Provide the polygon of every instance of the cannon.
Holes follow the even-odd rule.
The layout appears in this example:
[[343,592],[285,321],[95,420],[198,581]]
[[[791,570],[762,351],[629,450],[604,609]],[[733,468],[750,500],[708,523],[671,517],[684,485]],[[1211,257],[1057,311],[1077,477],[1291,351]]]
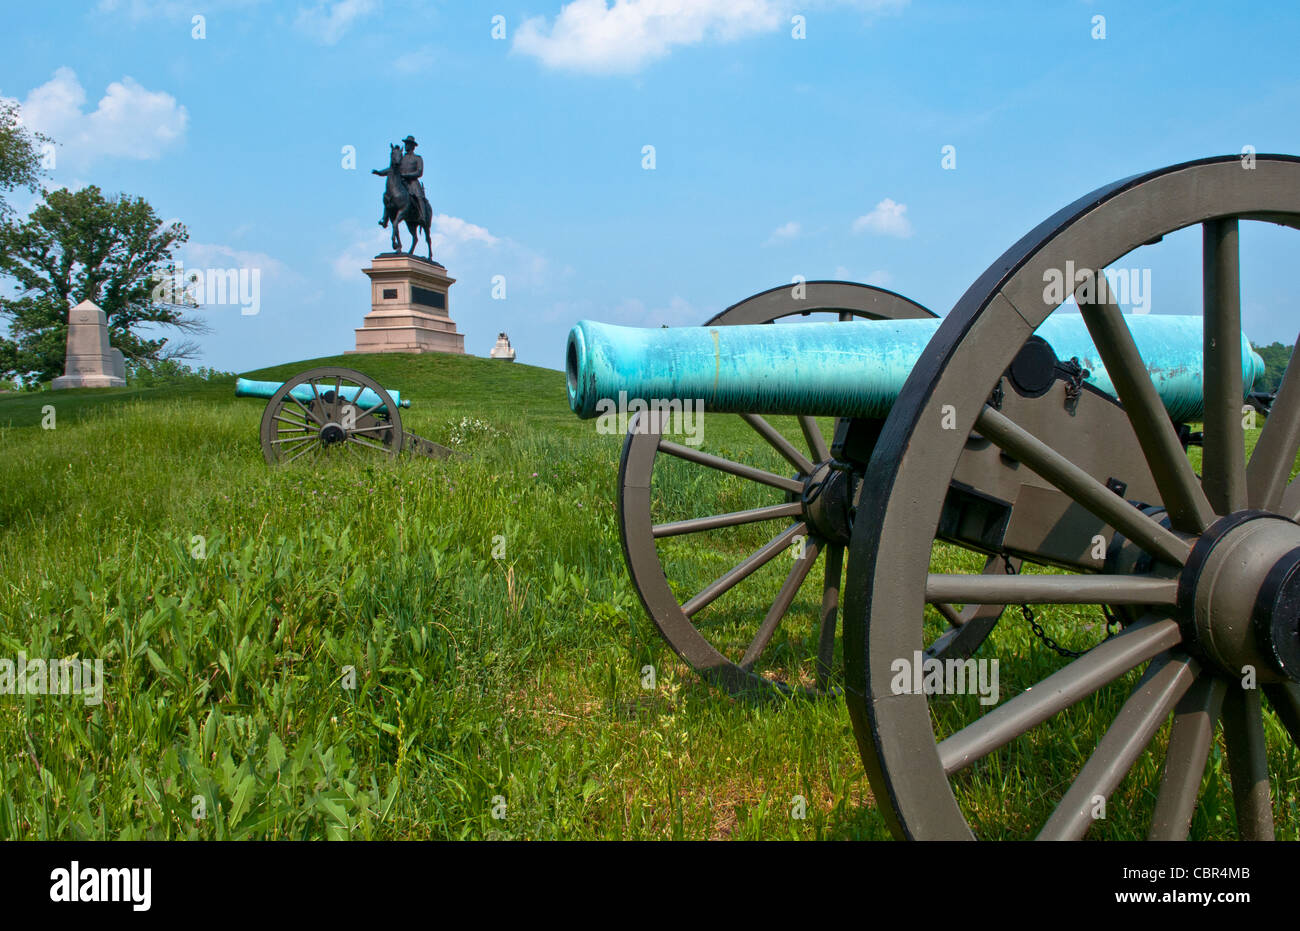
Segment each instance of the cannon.
[[341,367],[321,367],[304,371],[281,383],[238,378],[235,396],[267,399],[260,427],[261,445],[267,464],[290,463],[300,460],[311,461],[330,456],[362,457],[375,456],[394,458],[404,449],[418,455],[443,459],[454,451],[402,428],[401,410],[411,405],[398,391],[388,391],[363,373]]
[[[1300,228],[1300,158],[1261,155],[1249,166],[1230,156],[1194,161],[1127,178],[1088,194],[1043,222],[1000,257],[965,293],[922,342],[900,329],[902,323],[843,323],[843,337],[813,326],[770,327],[785,351],[763,342],[760,367],[737,367],[754,335],[720,326],[637,336],[663,340],[638,376],[627,364],[633,341],[588,325],[571,334],[566,365],[574,410],[589,416],[591,395],[645,397],[680,386],[720,411],[739,411],[799,471],[796,477],[766,472],[654,436],[672,407],[642,410],[624,447],[619,489],[625,521],[656,493],[644,462],[629,461],[637,444],[784,492],[784,503],[685,522],[624,526],[624,552],[651,617],[676,605],[687,622],[672,635],[708,643],[701,611],[790,544],[797,527],[848,554],[842,613],[843,691],[874,797],[897,837],[969,839],[983,826],[991,782],[1013,796],[1016,774],[1007,757],[1031,730],[1042,766],[1080,755],[1059,797],[1014,799],[1016,826],[1032,824],[1042,839],[1084,838],[1127,776],[1142,782],[1128,797],[1154,799],[1142,828],[1153,839],[1187,838],[1194,826],[1210,751],[1221,733],[1237,832],[1249,840],[1275,836],[1272,776],[1295,762],[1300,728],[1300,483],[1292,478],[1300,445],[1300,376],[1285,375],[1248,458],[1243,403],[1260,368],[1241,331],[1239,224]],[[1196,322],[1124,314],[1103,271],[1141,247],[1199,226],[1203,312]],[[766,519],[796,523],[684,604],[670,585],[657,591],[639,577],[649,560],[635,541]],[[973,650],[997,651],[1003,605],[1017,605],[1039,641],[1060,651],[1050,662],[1018,662],[1013,696],[988,702],[929,681],[929,669],[974,670]],[[825,456],[808,430],[809,456],[764,431],[765,416],[840,417]],[[669,638],[689,663],[735,687],[749,685],[753,648],[740,658],[689,654]],[[760,650],[802,582],[797,564],[753,638]],[[906,349],[873,365],[866,327],[893,327]],[[1092,642],[1068,651],[1045,633],[1030,605]],[[1060,305],[1073,295],[1087,341],[1062,331]],[[828,561],[825,604],[839,601],[840,571]],[[1104,714],[1108,726],[1083,748],[1079,730]],[[819,647],[834,643],[833,614],[823,610]],[[900,297],[896,318],[929,316]],[[899,675],[911,663],[925,666],[927,677]],[[966,611],[991,610],[973,624]]]

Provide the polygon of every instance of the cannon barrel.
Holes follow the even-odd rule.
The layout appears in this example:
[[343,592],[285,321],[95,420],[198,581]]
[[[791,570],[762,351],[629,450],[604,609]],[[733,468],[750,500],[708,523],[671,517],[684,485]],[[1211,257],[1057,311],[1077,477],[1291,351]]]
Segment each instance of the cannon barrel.
[[[645,329],[581,321],[570,331],[566,352],[566,373],[570,406],[579,417],[591,418],[611,410],[606,406],[620,399],[702,401],[705,409],[719,412],[884,418],[941,322],[938,318],[848,322],[747,325]],[[1203,415],[1203,322],[1200,316],[1132,315],[1126,318],[1141,356],[1169,414],[1177,422],[1198,421]],[[1080,314],[1053,314],[1036,331],[1062,362],[1075,358],[1089,372],[1085,381],[1113,396],[1115,391]],[[1265,368],[1243,332],[1241,352],[1244,396]]]
[[[238,378],[236,384],[235,396],[269,399],[283,386],[283,382],[260,381]],[[345,399],[363,409],[369,409],[381,405],[377,410],[384,410],[380,397],[372,389],[343,385],[340,392]],[[301,384],[291,390],[290,394],[298,400],[305,403],[313,400],[315,395],[311,384]],[[387,390],[393,401],[398,407],[409,408],[410,400],[402,400],[398,391]]]

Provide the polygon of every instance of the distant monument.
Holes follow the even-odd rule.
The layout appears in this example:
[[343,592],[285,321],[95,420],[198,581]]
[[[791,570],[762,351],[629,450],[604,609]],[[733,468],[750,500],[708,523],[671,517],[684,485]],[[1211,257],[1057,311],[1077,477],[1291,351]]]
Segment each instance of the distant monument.
[[124,358],[120,350],[110,346],[106,316],[103,309],[87,299],[69,311],[65,374],[54,379],[51,386],[53,390],[76,388],[123,387],[126,385]]
[[490,358],[503,360],[509,362],[515,361],[516,356],[516,352],[511,345],[508,337],[505,332],[500,332],[497,341],[490,353]]
[[[449,288],[456,281],[447,275],[445,267],[432,259],[431,234],[432,210],[422,185],[423,159],[415,154],[416,140],[408,134],[402,145],[391,145],[389,168],[371,172],[387,178],[380,227],[392,226],[392,252],[377,254],[369,267],[361,269],[371,280],[371,310],[356,333],[355,353],[410,352],[440,352],[464,354],[464,339],[449,316]],[[420,230],[424,231],[429,258],[413,256]],[[404,221],[412,238],[410,250],[402,253],[399,226]]]

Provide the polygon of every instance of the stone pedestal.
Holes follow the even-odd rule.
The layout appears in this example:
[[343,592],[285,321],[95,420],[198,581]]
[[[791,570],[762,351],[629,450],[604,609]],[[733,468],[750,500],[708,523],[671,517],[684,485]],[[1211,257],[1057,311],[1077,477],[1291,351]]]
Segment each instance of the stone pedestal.
[[409,352],[431,352],[464,353],[464,338],[450,318],[448,292],[455,279],[451,279],[442,265],[405,253],[383,253],[373,258],[371,266],[362,270],[371,280],[372,308],[356,332],[356,353]]
[[122,387],[126,385],[124,359],[121,351],[110,346],[105,312],[91,301],[84,301],[69,311],[65,374],[54,379],[51,385],[53,390],[77,388]]
[[505,332],[501,332],[496,343],[490,353],[490,358],[511,362],[515,361],[516,356],[516,352],[510,343],[508,336]]

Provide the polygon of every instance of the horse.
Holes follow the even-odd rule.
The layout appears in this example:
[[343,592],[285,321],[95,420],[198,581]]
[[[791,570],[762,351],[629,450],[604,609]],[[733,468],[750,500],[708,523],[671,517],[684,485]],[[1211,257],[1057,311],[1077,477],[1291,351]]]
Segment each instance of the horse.
[[430,232],[432,211],[427,197],[422,197],[422,212],[413,200],[398,170],[403,153],[402,146],[393,144],[391,148],[389,168],[382,170],[374,170],[374,174],[386,176],[386,189],[383,197],[384,215],[380,222],[381,227],[386,227],[392,221],[392,245],[395,252],[401,252],[399,223],[404,221],[412,238],[408,254],[412,254],[418,242],[418,230],[423,229],[428,249],[428,258],[432,262],[432,245]]

